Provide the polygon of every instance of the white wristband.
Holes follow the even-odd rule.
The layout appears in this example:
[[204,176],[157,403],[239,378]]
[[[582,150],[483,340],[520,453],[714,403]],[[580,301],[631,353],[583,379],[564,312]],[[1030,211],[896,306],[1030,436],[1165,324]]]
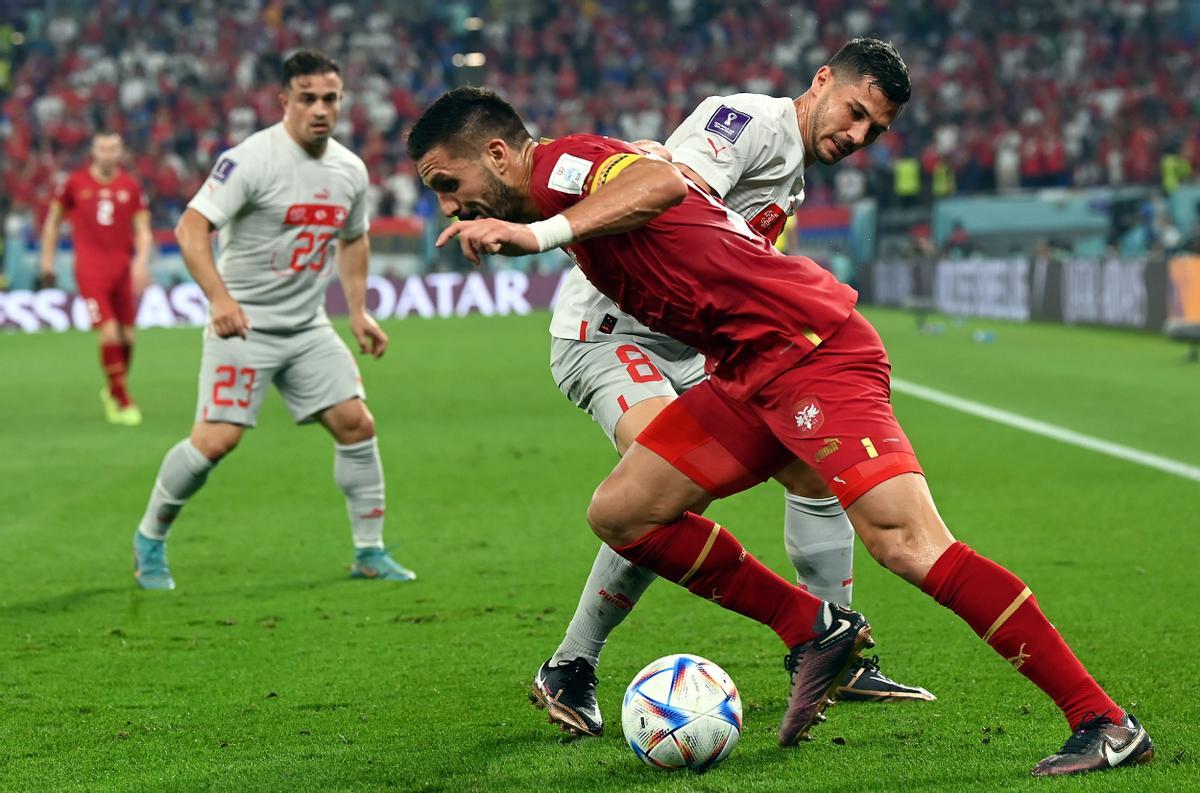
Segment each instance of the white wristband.
[[541,252],[569,244],[575,239],[569,221],[561,213],[548,219],[532,223],[527,226],[535,236]]

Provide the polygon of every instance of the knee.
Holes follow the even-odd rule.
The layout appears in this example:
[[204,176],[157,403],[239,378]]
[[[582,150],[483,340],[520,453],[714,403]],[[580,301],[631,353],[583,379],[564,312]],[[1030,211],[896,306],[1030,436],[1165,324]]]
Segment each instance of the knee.
[[240,441],[242,433],[240,427],[217,425],[220,429],[212,429],[205,427],[199,427],[194,430],[191,437],[191,443],[202,454],[212,462],[217,462],[236,448]]
[[625,544],[624,520],[620,508],[620,501],[616,496],[615,489],[607,479],[596,488],[587,510],[587,520],[591,529],[600,540],[611,547],[619,547]]
[[899,522],[875,523],[863,537],[864,544],[874,560],[885,568],[908,581],[920,584],[928,570],[926,544],[918,533],[911,527]]
[[123,326],[121,329],[121,343],[130,346],[134,345],[136,337],[134,329],[128,326]]
[[376,429],[373,415],[360,402],[361,409],[339,421],[334,433],[337,442],[345,445],[363,442],[375,437]]
[[106,322],[100,325],[97,330],[100,343],[104,345],[114,345],[123,343],[123,339],[119,329],[115,324]]

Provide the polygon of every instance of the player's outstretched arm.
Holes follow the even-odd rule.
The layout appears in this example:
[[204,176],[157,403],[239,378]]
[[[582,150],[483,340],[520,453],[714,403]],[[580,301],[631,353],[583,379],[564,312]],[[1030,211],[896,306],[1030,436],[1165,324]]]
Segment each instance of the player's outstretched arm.
[[56,200],[51,202],[41,231],[40,270],[39,284],[45,287],[53,287],[56,282],[54,262],[58,244],[61,222],[63,215],[63,206]]
[[369,236],[365,233],[351,240],[339,240],[337,258],[339,278],[347,303],[352,333],[357,341],[361,352],[378,359],[385,353],[389,338],[367,311],[365,303],[370,245]]
[[236,335],[245,338],[250,324],[240,305],[230,295],[218,272],[212,251],[211,234],[215,228],[208,218],[193,208],[187,208],[174,229],[186,267],[193,278],[202,289],[210,302],[211,321],[214,330],[222,339]]

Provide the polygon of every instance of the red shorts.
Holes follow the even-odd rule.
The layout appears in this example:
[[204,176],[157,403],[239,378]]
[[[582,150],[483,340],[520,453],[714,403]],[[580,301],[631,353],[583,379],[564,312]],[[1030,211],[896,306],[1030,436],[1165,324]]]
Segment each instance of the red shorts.
[[878,335],[863,317],[855,311],[837,331],[793,368],[777,376],[747,400],[734,400],[719,380],[709,379],[684,393],[653,420],[637,439],[717,498],[727,496],[764,481],[798,458],[817,470],[846,507],[875,486],[899,474],[923,471],[890,406],[890,364]]
[[135,324],[137,307],[133,291],[131,271],[129,267],[113,271],[88,271],[80,272],[77,268],[76,279],[80,295],[85,298],[93,326],[97,326],[106,321],[115,320],[122,326],[131,326]]

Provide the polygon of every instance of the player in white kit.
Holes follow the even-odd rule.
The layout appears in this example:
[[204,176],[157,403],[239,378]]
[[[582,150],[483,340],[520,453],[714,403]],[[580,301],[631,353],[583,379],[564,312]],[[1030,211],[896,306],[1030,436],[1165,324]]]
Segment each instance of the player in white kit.
[[[854,39],[814,76],[810,90],[795,100],[744,93],[705,99],[665,142],[665,152],[686,176],[747,219],[752,227],[774,241],[803,198],[804,167],[818,161],[829,164],[873,142],[883,130],[870,123],[869,108],[888,99],[902,105],[908,98],[907,70],[893,46],[875,39]],[[672,399],[705,378],[704,357],[693,349],[644,327],[592,286],[577,266],[569,273],[558,296],[551,324],[551,371],[560,389],[572,402],[593,416],[620,454]],[[595,670],[603,644],[656,577],[602,544],[562,644],[536,674],[530,696],[564,730],[579,735],[601,735],[604,723],[595,698]],[[787,487],[784,544],[800,584],[824,600],[848,607],[851,595],[854,531],[842,507],[813,468],[798,463],[775,477]],[[850,667],[837,692],[840,699],[866,701],[933,700],[927,689],[899,684],[880,672],[875,658]]]
[[[351,576],[403,581],[416,577],[388,555],[383,546],[384,483],[374,425],[353,356],[332,328],[324,309],[325,292],[336,266],[349,308],[351,330],[362,352],[379,358],[389,340],[364,308],[369,247],[366,202],[368,175],[362,160],[331,137],[340,109],[342,85],[338,64],[317,51],[299,51],[284,62],[281,98],[283,121],[254,134],[222,155],[209,177],[185,210],[176,230],[185,264],[210,301],[210,316],[204,332],[197,410],[192,434],[166,453],[134,539],[135,577],[144,589],[174,589],[164,547],[171,525],[188,499],[203,485],[214,466],[238,444],[246,428],[254,426],[270,383],[277,387],[296,423],[320,422],[335,440],[334,478],[346,501],[356,551]],[[214,261],[209,235],[219,228],[219,261]]]

